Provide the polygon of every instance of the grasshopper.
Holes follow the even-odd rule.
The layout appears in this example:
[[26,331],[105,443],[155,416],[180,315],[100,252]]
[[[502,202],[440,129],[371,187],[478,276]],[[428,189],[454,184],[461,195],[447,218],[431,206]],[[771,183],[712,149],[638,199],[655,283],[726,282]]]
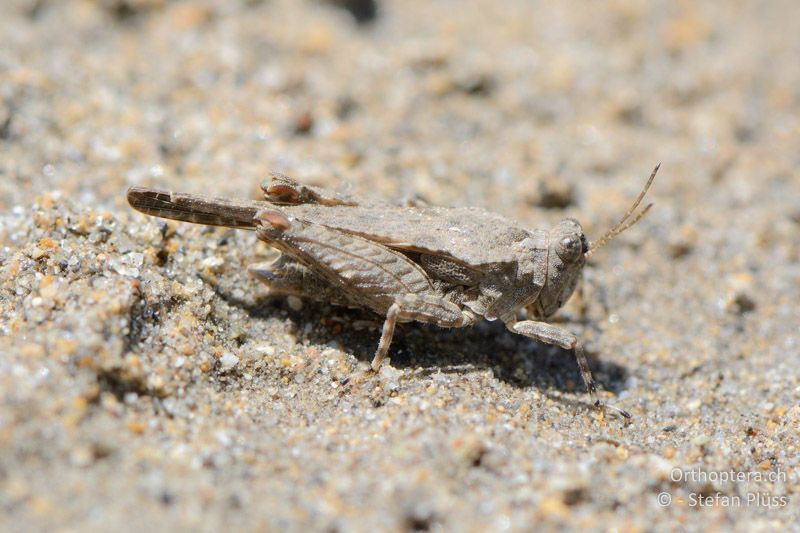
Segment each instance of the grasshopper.
[[[467,327],[482,319],[502,321],[509,331],[574,352],[593,406],[600,408],[608,407],[629,420],[630,415],[622,409],[602,403],[597,396],[596,386],[580,340],[571,332],[546,322],[570,297],[578,284],[586,258],[640,220],[653,205],[649,204],[632,218],[652,183],[660,165],[654,169],[641,193],[619,222],[598,240],[589,244],[577,219],[566,218],[550,230],[527,230],[501,216],[476,207],[453,208],[376,203],[301,184],[282,174],[272,173],[270,181],[262,185],[265,201],[233,200],[170,192],[144,187],[129,188],[127,198],[132,208],[147,214],[187,222],[255,230],[259,239],[282,252],[280,258],[267,267],[251,268],[252,273],[268,284],[273,293],[299,296],[354,307],[367,308],[385,317],[378,347],[367,373],[378,371],[390,347],[396,322],[420,321],[450,328]],[[520,309],[526,309],[529,319],[517,320]]]

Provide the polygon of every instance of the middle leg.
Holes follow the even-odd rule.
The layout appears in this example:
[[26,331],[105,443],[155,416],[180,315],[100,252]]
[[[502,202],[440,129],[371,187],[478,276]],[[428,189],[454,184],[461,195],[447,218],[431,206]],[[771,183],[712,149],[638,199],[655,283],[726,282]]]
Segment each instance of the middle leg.
[[407,294],[395,300],[387,311],[378,347],[368,370],[356,374],[345,379],[342,383],[347,383],[357,378],[361,378],[378,372],[389,350],[397,322],[415,321],[432,323],[442,327],[463,327],[474,323],[477,317],[474,313],[436,295],[427,295]]

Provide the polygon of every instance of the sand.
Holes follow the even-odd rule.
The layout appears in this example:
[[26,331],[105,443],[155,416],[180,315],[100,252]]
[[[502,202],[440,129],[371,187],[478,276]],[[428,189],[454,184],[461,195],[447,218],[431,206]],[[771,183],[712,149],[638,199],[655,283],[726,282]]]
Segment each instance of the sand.
[[[695,2],[380,2],[371,17],[371,2],[98,0],[86,1],[6,0],[0,10],[0,528],[7,531],[180,530],[470,531],[581,528],[621,531],[753,531],[798,528],[800,397],[800,33],[800,4],[791,1]],[[565,306],[562,324],[584,340],[605,399],[632,412],[630,424],[591,409],[572,353],[510,334],[497,322],[454,331],[410,323],[399,328],[388,361],[378,377],[346,390],[338,381],[367,366],[379,339],[381,316],[322,303],[274,297],[246,269],[275,255],[251,233],[162,221],[137,214],[124,201],[127,186],[144,185],[222,196],[257,198],[259,182],[273,169],[309,183],[383,200],[486,207],[531,228],[548,228],[567,215],[580,219],[589,238],[596,238],[621,216],[657,161],[663,165],[649,198],[656,205],[645,219],[592,258],[585,271],[585,298]]]

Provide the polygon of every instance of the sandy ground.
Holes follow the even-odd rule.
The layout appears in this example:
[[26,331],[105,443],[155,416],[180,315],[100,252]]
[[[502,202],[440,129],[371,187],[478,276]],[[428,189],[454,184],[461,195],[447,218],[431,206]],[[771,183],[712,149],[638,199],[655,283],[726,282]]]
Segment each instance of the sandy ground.
[[[799,528],[800,332],[800,4],[794,1],[623,2],[425,1],[381,2],[375,18],[359,24],[338,2],[241,0],[222,2],[3,0],[0,10],[0,528],[4,530],[418,530],[512,530],[572,528],[629,531]],[[567,326],[586,342],[604,397],[633,413],[630,425],[590,409],[572,354],[510,334],[495,322],[457,331],[418,325],[401,326],[381,376],[347,392],[338,380],[367,365],[379,338],[380,316],[323,304],[272,297],[245,269],[271,255],[252,233],[160,221],[134,213],[124,200],[127,186],[147,185],[226,196],[255,197],[268,170],[280,170],[306,182],[396,201],[416,196],[436,205],[483,205],[534,229],[574,215],[594,239],[619,218],[658,160],[664,164],[650,197],[657,204],[642,222],[592,258],[586,270],[585,313],[572,301],[563,312]]]

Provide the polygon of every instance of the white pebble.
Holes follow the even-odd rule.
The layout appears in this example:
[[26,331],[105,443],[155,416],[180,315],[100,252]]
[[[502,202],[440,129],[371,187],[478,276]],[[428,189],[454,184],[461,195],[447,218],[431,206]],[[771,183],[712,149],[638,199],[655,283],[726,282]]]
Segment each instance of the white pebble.
[[220,362],[223,370],[226,371],[231,369],[237,365],[239,361],[239,357],[230,352],[225,352],[220,358]]
[[203,260],[201,264],[205,267],[212,269],[216,269],[224,264],[224,258],[217,256],[212,256]]
[[295,296],[288,296],[287,301],[288,305],[293,311],[298,312],[302,310],[303,306],[303,301],[299,298]]
[[258,352],[264,355],[271,356],[275,354],[275,350],[274,346],[263,344],[259,345],[257,345],[254,349]]

